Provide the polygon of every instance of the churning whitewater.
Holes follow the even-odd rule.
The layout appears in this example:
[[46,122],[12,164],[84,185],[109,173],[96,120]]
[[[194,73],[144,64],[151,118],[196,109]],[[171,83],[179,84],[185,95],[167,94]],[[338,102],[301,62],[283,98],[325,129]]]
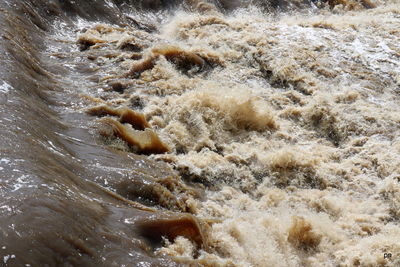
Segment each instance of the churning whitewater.
[[[124,17],[124,23],[96,19],[74,18],[72,27],[57,18],[46,42],[56,40],[56,44],[48,45],[43,56],[74,71],[59,75],[71,97],[57,109],[63,114],[80,114],[89,118],[84,121],[74,117],[67,121],[80,124],[103,150],[140,163],[108,170],[107,175],[99,175],[91,182],[111,196],[140,211],[140,215],[127,217],[117,210],[122,204],[114,205],[108,223],[117,218],[121,225],[137,227],[135,246],[163,260],[158,265],[286,267],[295,266],[400,266],[400,4],[398,0],[382,0],[294,1],[214,1],[185,1],[180,5],[169,5],[163,9],[129,9],[116,17]],[[145,259],[137,258],[125,266],[148,266]],[[9,85],[3,82],[1,93],[9,91]],[[118,5],[113,2],[106,2],[111,9]],[[91,195],[94,204],[102,198]],[[113,178],[113,173],[129,178]],[[149,6],[158,1],[147,1]],[[104,164],[114,164],[105,159]]]
[[[112,25],[96,24],[77,37],[89,64],[97,64],[101,73],[97,89],[88,92],[89,114],[106,117],[95,121],[100,133],[110,145],[123,150],[139,152],[169,152],[164,154],[155,153],[152,158],[169,163],[187,183],[203,185],[206,191],[204,198],[189,197],[180,205],[183,209],[208,222],[206,249],[198,251],[188,238],[180,237],[168,242],[156,253],[191,259],[206,265],[237,266],[396,266],[400,261],[400,230],[399,226],[400,192],[400,107],[400,5],[393,1],[371,9],[346,10],[346,6],[272,15],[261,11],[255,6],[239,9],[225,16],[212,6],[191,12],[183,9],[163,18],[157,31],[116,27]],[[112,109],[130,109],[141,114],[144,123],[130,123]],[[391,263],[384,258],[384,253],[393,253]]]

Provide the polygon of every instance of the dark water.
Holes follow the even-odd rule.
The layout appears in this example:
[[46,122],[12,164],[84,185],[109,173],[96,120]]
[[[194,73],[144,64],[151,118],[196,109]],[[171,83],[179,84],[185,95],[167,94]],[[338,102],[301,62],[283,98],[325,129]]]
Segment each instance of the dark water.
[[[0,5],[0,266],[321,266],[323,261],[335,266],[387,264],[383,251],[398,256],[398,206],[400,202],[399,171],[398,105],[392,99],[398,99],[399,82],[398,7],[395,0],[375,11],[361,11],[375,6],[368,0],[352,1],[258,0],[183,1],[175,0],[1,0]],[[128,114],[135,120],[143,119],[133,109],[143,112],[149,121],[142,122],[140,135],[151,124],[166,146],[161,149],[130,149],[128,137],[114,129],[119,143],[98,131],[98,122],[129,123]],[[122,47],[119,41],[131,34],[144,43],[127,42]],[[121,62],[134,63],[128,72]],[[148,156],[153,153],[168,151],[165,155]],[[374,252],[371,257],[362,253],[368,249]],[[112,117],[97,120],[93,115]],[[344,5],[344,9],[332,9],[338,4]],[[325,12],[314,11],[322,5]],[[104,104],[115,107],[105,111]],[[130,106],[128,112],[118,106]]]
[[[153,250],[160,244],[162,236],[173,238],[178,235],[188,235],[202,247],[203,241],[200,226],[195,218],[187,214],[170,212],[166,209],[180,210],[178,198],[171,193],[166,185],[170,183],[170,189],[180,182],[176,174],[167,166],[133,154],[119,153],[98,144],[88,130],[89,118],[80,112],[66,110],[75,102],[79,101],[75,88],[86,85],[79,81],[87,79],[88,72],[83,69],[64,66],[43,53],[50,46],[65,52],[77,45],[64,44],[50,37],[55,30],[53,26],[63,24],[66,30],[74,28],[73,22],[78,18],[121,24],[132,23],[122,16],[124,8],[139,7],[157,9],[168,8],[172,2],[143,1],[139,4],[135,1],[115,1],[117,5],[111,7],[103,1],[0,1],[1,42],[0,47],[1,62],[0,73],[1,79],[0,110],[1,132],[0,150],[0,266],[178,266],[171,259],[153,257]],[[138,200],[150,206],[158,206],[154,211],[129,200]]]

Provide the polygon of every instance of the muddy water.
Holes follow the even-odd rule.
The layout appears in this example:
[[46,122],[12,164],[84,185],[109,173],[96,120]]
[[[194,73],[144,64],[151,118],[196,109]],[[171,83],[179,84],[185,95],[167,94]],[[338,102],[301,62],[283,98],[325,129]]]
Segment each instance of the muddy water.
[[0,191],[0,263],[6,266],[173,266],[181,265],[232,266],[396,266],[400,264],[400,155],[400,112],[398,103],[400,90],[400,5],[398,1],[329,1],[325,3],[297,1],[3,1],[0,5],[0,21],[2,29],[1,52],[0,118],[1,122]]

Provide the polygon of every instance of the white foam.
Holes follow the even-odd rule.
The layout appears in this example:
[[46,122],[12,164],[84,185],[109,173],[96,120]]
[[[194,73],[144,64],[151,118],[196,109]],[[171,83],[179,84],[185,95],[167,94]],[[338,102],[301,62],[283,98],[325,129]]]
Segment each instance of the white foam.
[[1,160],[0,158],[0,163],[2,163],[9,164],[11,161],[9,159],[3,158]]
[[9,92],[13,87],[5,81],[2,81],[2,84],[0,86],[0,92],[5,94]]

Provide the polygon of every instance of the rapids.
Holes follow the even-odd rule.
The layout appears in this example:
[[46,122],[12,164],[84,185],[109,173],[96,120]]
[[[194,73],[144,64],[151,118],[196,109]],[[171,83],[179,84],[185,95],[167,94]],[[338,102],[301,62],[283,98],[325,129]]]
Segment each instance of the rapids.
[[400,81],[400,4],[398,0],[270,0],[199,1],[127,0],[3,0],[0,4],[0,25],[2,29],[0,44],[0,137],[0,266],[400,266]]

